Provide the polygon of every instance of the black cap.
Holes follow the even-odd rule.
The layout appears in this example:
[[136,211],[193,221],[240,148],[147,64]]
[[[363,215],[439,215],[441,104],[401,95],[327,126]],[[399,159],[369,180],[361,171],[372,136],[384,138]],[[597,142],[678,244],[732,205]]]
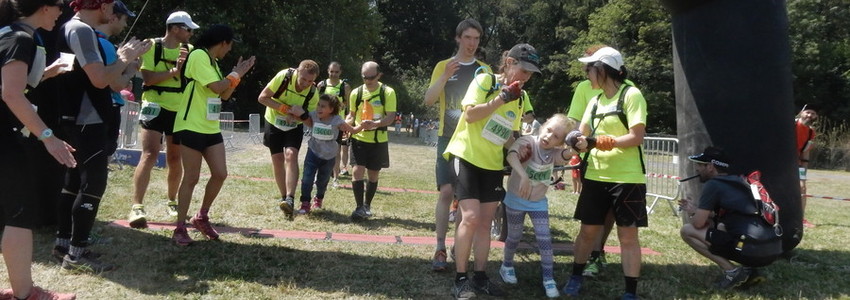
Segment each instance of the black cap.
[[709,163],[725,168],[730,168],[730,161],[723,150],[717,147],[709,146],[701,153],[697,155],[693,155],[688,157],[691,161],[698,163],[703,163],[707,164]]
[[136,14],[128,9],[126,5],[121,1],[120,0],[116,0],[113,9],[113,13],[116,14],[121,14],[126,15],[129,17],[136,17]]
[[521,65],[524,69],[529,71],[534,72],[540,73],[540,57],[534,47],[528,44],[517,44],[510,49],[508,56],[518,60]]

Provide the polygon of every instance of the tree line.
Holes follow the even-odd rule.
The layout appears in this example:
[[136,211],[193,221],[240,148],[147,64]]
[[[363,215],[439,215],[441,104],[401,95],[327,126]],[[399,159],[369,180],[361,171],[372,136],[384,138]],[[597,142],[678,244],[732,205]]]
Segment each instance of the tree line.
[[[468,17],[477,19],[485,29],[480,45],[488,63],[497,64],[502,52],[517,43],[526,42],[536,47],[543,58],[544,70],[527,84],[538,118],[567,110],[576,83],[586,78],[577,59],[589,45],[603,43],[619,49],[624,55],[630,77],[643,92],[649,106],[648,133],[675,134],[676,120],[670,15],[658,1],[604,0],[551,0],[547,1],[491,0],[328,0],[324,1],[280,0],[222,1],[178,0],[174,1],[148,1],[130,34],[141,38],[162,36],[165,30],[164,20],[173,10],[187,10],[201,27],[216,24],[229,24],[238,33],[240,41],[221,65],[228,66],[240,56],[256,55],[258,60],[254,71],[246,77],[234,96],[236,100],[226,108],[234,111],[240,120],[263,109],[255,100],[265,84],[281,69],[296,66],[302,59],[313,59],[322,66],[323,71],[319,78],[325,78],[324,69],[329,62],[338,60],[343,66],[343,76],[355,87],[361,84],[359,66],[368,59],[381,63],[384,74],[382,81],[394,87],[398,94],[398,110],[427,118],[437,118],[434,108],[424,106],[422,100],[434,65],[455,53],[454,29],[458,22]],[[797,108],[807,103],[819,104],[823,119],[843,120],[850,112],[850,12],[845,0],[788,0],[789,34],[793,53],[794,93]],[[125,0],[131,9],[139,13],[146,0]]]

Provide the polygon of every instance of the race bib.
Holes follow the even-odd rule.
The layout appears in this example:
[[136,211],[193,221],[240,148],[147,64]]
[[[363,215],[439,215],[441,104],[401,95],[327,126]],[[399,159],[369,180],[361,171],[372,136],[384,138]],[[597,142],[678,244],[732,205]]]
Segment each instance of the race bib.
[[807,180],[807,168],[801,167],[799,167],[799,179],[802,180]]
[[326,141],[335,140],[334,130],[333,130],[331,124],[315,123],[314,122],[314,126],[312,130],[312,134],[313,138],[320,140]]
[[158,116],[161,111],[160,105],[156,103],[145,101],[144,100],[141,109],[140,116],[140,120],[144,121],[148,121],[152,120]]
[[220,98],[207,98],[207,120],[218,120],[220,119],[220,115],[222,104],[222,102]]
[[512,129],[512,122],[508,120],[504,117],[500,115],[493,115],[488,121],[485,125],[482,134],[483,137],[494,144],[499,145],[499,146],[504,145],[511,135]]
[[552,183],[552,171],[555,164],[541,164],[531,161],[526,167],[526,172],[529,178],[533,182],[543,184],[547,184],[547,185]]
[[297,127],[298,123],[293,120],[292,119],[289,115],[276,115],[273,125],[277,128],[283,131],[288,131],[293,129]]

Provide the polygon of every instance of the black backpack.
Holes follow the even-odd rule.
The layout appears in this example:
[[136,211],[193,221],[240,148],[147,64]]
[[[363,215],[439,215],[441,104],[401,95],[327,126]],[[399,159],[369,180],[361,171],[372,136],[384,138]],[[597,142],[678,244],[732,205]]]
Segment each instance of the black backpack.
[[[616,107],[616,110],[602,114],[597,114],[598,102],[599,97],[603,95],[601,92],[597,97],[597,100],[591,108],[591,125],[593,120],[598,118],[600,121],[606,117],[611,116],[618,116],[618,117],[623,125],[627,130],[629,129],[627,117],[623,108],[625,95],[631,86],[626,83],[620,92]],[[581,176],[585,176],[589,158],[590,151],[586,151],[584,155],[580,166]],[[639,155],[642,171],[645,175],[646,169],[642,151],[642,147],[638,146]],[[596,129],[593,129],[594,134]]]
[[[359,86],[357,94],[354,107],[351,107],[352,111],[359,112],[360,110],[360,105],[363,101],[362,97],[364,90],[364,86]],[[385,92],[386,86],[382,83],[379,90],[379,95],[378,97],[382,107],[384,106],[384,102]],[[379,127],[374,130],[378,131],[387,131],[389,126],[382,126],[384,127]],[[375,141],[377,144],[377,132],[375,135]]]
[[[183,66],[181,66],[181,85],[178,87],[166,87],[154,85],[143,85],[143,91],[151,90],[156,91],[160,94],[164,92],[181,93],[183,92],[186,86],[187,81],[183,80],[182,76],[182,72]],[[171,63],[176,65],[177,62],[173,60],[168,60],[163,57],[164,53],[163,47],[162,38],[154,38],[154,66],[156,66],[161,62],[166,62]],[[184,44],[181,46],[186,47],[186,45]]]

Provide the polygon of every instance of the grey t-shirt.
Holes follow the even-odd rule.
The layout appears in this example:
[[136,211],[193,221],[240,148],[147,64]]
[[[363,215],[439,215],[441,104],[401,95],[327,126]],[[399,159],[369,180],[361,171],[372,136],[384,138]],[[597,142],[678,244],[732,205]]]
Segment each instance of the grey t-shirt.
[[336,141],[340,131],[338,126],[345,122],[339,115],[332,115],[328,121],[322,121],[318,116],[316,111],[308,112],[313,122],[313,127],[311,131],[311,137],[308,142],[309,149],[322,159],[330,160],[335,158],[339,150],[339,145]]
[[[85,66],[91,63],[104,63],[101,56],[97,37],[92,28],[88,25],[82,22],[78,17],[74,17],[64,25],[64,36],[67,42],[80,66]],[[101,116],[100,117],[92,104],[92,100],[88,94],[84,92],[80,110],[76,120],[77,125],[98,124],[103,122]]]

